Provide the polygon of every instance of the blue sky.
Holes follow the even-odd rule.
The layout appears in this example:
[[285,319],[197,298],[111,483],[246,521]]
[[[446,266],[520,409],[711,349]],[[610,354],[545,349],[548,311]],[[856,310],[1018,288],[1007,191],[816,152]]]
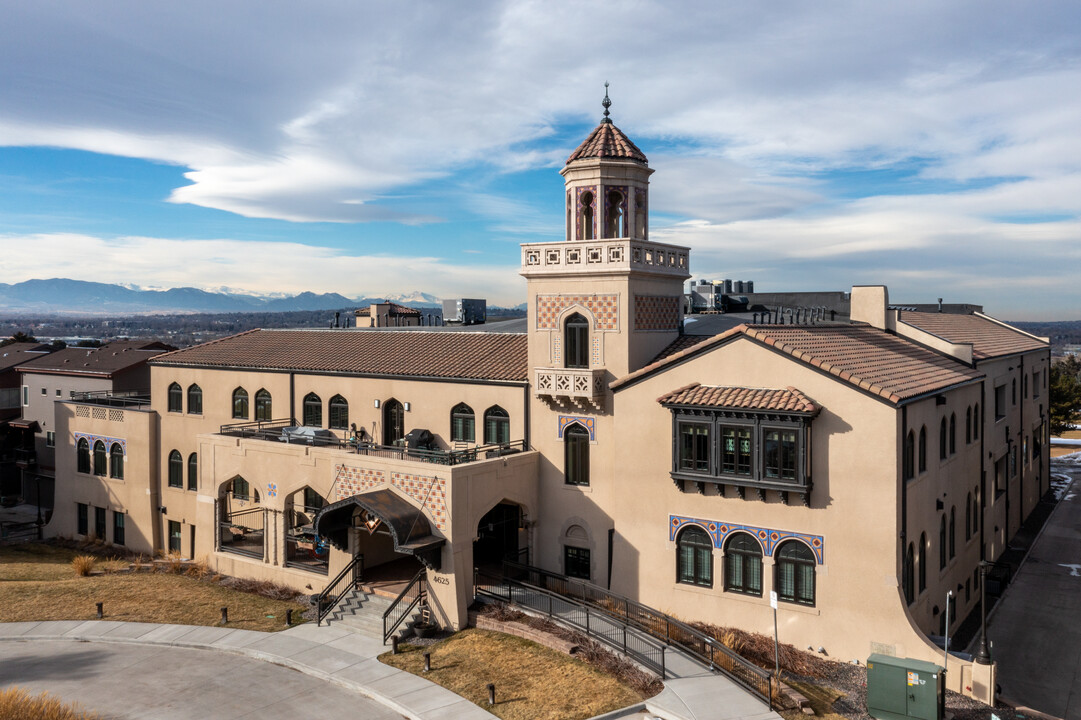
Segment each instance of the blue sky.
[[501,305],[524,301],[518,243],[562,239],[562,163],[600,119],[604,81],[611,81],[613,119],[651,158],[652,238],[689,246],[695,277],[753,279],[760,290],[844,290],[855,284],[884,283],[898,302],[974,302],[1007,319],[1078,319],[1081,315],[1081,8],[1076,2],[771,3],[709,2],[480,2],[464,5],[434,2],[191,2],[169,6],[124,0],[92,3],[0,1],[0,282],[59,276],[151,287],[196,286],[263,293],[336,292],[351,296],[423,291],[446,297],[482,295]]

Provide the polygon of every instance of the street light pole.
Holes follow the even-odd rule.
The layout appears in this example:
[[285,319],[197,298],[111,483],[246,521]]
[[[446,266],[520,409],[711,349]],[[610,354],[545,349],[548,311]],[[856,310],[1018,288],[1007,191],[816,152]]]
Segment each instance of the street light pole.
[[985,560],[981,560],[979,564],[979,568],[981,599],[981,633],[979,646],[974,661],[979,664],[984,665],[989,665],[992,661],[987,642],[987,606],[986,583],[987,573],[991,564]]

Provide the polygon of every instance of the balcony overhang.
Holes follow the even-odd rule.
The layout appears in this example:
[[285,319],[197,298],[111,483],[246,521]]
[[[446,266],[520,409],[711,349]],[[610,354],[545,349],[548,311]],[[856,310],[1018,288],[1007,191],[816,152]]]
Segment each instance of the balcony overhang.
[[389,529],[396,552],[414,555],[427,567],[438,571],[441,566],[441,550],[446,541],[431,534],[431,527],[422,510],[409,503],[392,490],[381,489],[352,496],[326,506],[317,513],[313,523],[315,533],[325,538],[339,550],[347,551],[349,530],[354,527],[353,521],[354,511],[358,506],[380,520]]
[[572,403],[579,406],[589,405],[597,409],[602,409],[606,388],[604,382],[605,368],[534,368],[534,390],[537,397],[545,398],[558,403]]

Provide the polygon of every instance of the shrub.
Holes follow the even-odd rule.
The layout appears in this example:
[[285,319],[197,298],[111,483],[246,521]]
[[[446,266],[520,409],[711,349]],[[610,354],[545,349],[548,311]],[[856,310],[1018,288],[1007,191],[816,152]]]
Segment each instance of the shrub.
[[72,566],[77,576],[84,577],[88,576],[94,568],[97,559],[91,555],[80,555],[72,559]]
[[0,718],[24,718],[38,720],[102,720],[102,715],[81,710],[77,704],[67,704],[45,693],[35,696],[18,687],[0,689]]

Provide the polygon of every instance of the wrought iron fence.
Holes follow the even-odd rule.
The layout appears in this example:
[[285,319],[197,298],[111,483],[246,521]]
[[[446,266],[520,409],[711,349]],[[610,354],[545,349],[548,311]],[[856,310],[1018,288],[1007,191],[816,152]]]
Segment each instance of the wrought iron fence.
[[383,643],[385,644],[391,635],[395,632],[405,619],[409,617],[417,606],[427,602],[427,594],[426,569],[422,568],[385,611],[383,615]]
[[357,554],[324,589],[315,599],[317,611],[317,626],[319,626],[326,617],[347,593],[355,589],[363,579],[364,565],[364,554]]
[[265,512],[264,508],[258,506],[233,512],[223,512],[223,516],[219,523],[219,538],[220,550],[252,557],[263,558],[265,551]]

